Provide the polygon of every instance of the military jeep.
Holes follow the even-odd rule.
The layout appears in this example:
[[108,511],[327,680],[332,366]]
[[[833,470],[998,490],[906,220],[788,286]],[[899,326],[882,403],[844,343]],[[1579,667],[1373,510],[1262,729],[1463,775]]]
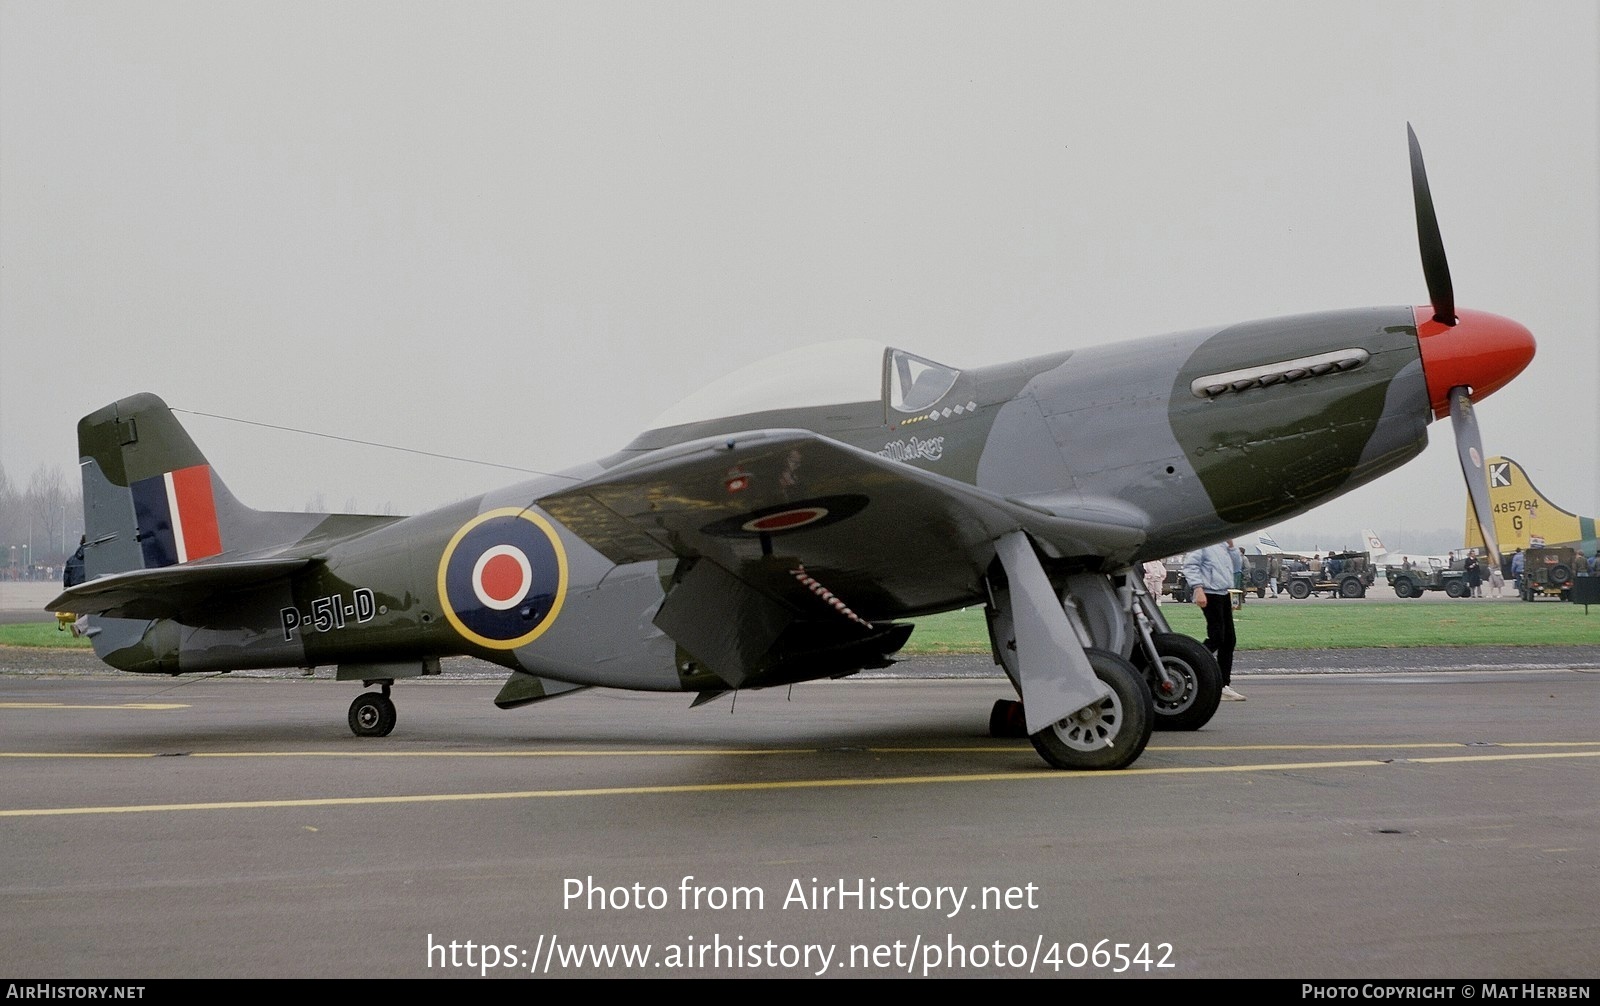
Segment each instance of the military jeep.
[[1556,597],[1565,601],[1568,597],[1576,571],[1581,568],[1579,554],[1576,549],[1569,547],[1534,547],[1524,551],[1524,566],[1520,587],[1522,600],[1531,601],[1546,597]]
[[1332,552],[1320,560],[1319,569],[1294,570],[1286,573],[1286,586],[1291,598],[1300,599],[1326,592],[1332,597],[1359,598],[1366,596],[1367,588],[1374,584],[1377,575],[1369,552]]
[[1443,590],[1450,598],[1466,598],[1470,593],[1463,559],[1447,565],[1443,559],[1429,559],[1427,565],[1391,566],[1385,568],[1385,577],[1399,599],[1419,597],[1428,591]]

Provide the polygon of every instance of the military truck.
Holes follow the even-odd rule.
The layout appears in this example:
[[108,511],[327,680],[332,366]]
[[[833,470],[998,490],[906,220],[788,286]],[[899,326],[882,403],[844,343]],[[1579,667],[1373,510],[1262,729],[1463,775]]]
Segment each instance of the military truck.
[[1330,553],[1319,561],[1314,558],[1305,564],[1308,569],[1285,571],[1285,587],[1292,598],[1303,599],[1315,594],[1327,593],[1332,597],[1355,598],[1365,597],[1368,588],[1375,583],[1376,575],[1370,552],[1347,551]]
[[1408,598],[1421,597],[1424,592],[1442,590],[1451,598],[1464,598],[1470,594],[1463,559],[1447,565],[1443,559],[1429,559],[1427,565],[1399,566],[1389,566],[1385,568],[1385,577],[1398,598]]
[[1520,594],[1523,600],[1531,601],[1546,597],[1556,597],[1563,601],[1568,599],[1575,573],[1580,567],[1580,561],[1577,551],[1570,547],[1533,547],[1524,551],[1524,564]]

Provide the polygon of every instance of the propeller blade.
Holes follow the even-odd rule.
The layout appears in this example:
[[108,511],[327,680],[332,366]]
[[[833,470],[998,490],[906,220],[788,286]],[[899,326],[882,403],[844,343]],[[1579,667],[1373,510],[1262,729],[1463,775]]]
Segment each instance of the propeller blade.
[[1497,564],[1500,560],[1500,552],[1494,526],[1487,475],[1481,439],[1468,388],[1458,386],[1450,390],[1450,413],[1459,459],[1476,519],[1491,560]]
[[1431,305],[1435,311],[1434,320],[1449,327],[1457,323],[1452,282],[1418,140],[1409,122],[1407,126],[1414,200],[1420,252]]

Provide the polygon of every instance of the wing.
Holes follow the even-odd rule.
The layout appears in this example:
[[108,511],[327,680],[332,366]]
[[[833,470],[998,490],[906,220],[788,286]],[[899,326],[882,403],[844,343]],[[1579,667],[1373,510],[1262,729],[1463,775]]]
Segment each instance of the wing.
[[851,619],[863,631],[872,623],[980,602],[998,538],[1023,530],[1049,555],[1082,560],[1092,566],[1127,560],[1145,540],[1144,516],[1113,502],[1031,503],[1011,499],[857,449],[805,430],[760,430],[696,441],[657,451],[539,500],[538,505],[617,564],[673,557],[683,561],[656,624],[732,685],[763,655],[797,618]]
[[99,577],[66,590],[46,605],[46,609],[133,619],[182,618],[185,613],[215,601],[218,595],[259,585],[288,575],[311,564],[315,560],[303,557],[280,558],[191,564],[128,571]]
[[874,617],[897,617],[947,606],[951,597],[974,593],[994,553],[994,540],[1020,529],[1056,556],[1123,562],[1145,541],[1144,515],[1115,503],[1078,500],[1014,500],[863,451],[805,430],[761,430],[701,440],[658,451],[538,500],[538,504],[615,563],[704,556],[734,572],[781,556],[854,591]]

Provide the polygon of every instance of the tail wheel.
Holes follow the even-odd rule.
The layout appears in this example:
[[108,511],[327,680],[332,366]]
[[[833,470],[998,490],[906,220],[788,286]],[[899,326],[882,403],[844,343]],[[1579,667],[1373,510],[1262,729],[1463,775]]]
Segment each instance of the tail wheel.
[[1135,649],[1135,665],[1142,670],[1151,693],[1154,716],[1153,727],[1157,730],[1195,730],[1205,725],[1215,713],[1220,703],[1222,682],[1220,669],[1213,654],[1193,637],[1174,633],[1156,633],[1151,638],[1173,683],[1164,685],[1141,648]]
[[1139,757],[1150,739],[1154,717],[1150,692],[1141,674],[1126,660],[1112,652],[1089,648],[1084,651],[1098,679],[1110,687],[1110,695],[1054,723],[1029,737],[1035,748],[1048,764],[1059,769],[1108,770],[1126,767]]
[[397,710],[390,698],[378,692],[362,692],[351,704],[348,715],[348,724],[354,735],[366,737],[383,737],[392,732],[397,720]]

